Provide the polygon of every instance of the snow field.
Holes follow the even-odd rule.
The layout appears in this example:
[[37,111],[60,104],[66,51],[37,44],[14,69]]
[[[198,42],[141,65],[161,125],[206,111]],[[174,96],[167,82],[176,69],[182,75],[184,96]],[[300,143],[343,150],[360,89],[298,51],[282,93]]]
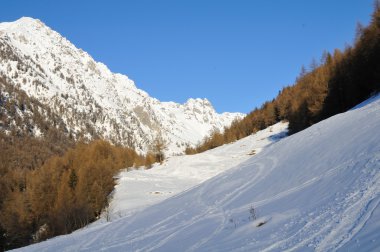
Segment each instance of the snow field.
[[[28,251],[184,251],[376,251],[380,246],[380,135],[378,130],[380,123],[380,95],[345,113],[334,116],[299,133],[267,146],[259,153],[246,159],[235,167],[224,171],[200,184],[170,198],[108,223],[99,224],[76,232],[70,235],[55,238],[45,242],[21,249]],[[212,151],[233,157],[233,147],[229,145]],[[253,221],[250,214],[251,207],[255,208],[258,218]],[[196,156],[192,156],[194,164],[203,160]],[[185,175],[193,174],[193,178],[197,178],[197,172],[192,171]],[[157,168],[156,172],[166,167]]]
[[177,156],[171,157],[161,165],[155,165],[152,169],[146,170],[126,170],[120,173],[118,177],[118,183],[114,191],[110,207],[111,219],[119,218],[129,214],[145,207],[163,200],[197,185],[210,178],[226,170],[231,168],[253,156],[252,152],[259,153],[261,149],[286,136],[287,130],[287,123],[279,123],[269,128],[239,141],[199,154],[187,156]]

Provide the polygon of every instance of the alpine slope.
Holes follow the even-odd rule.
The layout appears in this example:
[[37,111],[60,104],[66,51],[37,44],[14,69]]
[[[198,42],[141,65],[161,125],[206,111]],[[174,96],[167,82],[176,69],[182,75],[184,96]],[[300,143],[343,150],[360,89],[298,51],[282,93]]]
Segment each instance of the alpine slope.
[[162,164],[157,164],[149,170],[131,170],[127,169],[119,174],[117,184],[113,193],[109,208],[104,212],[103,219],[109,221],[128,215],[189,189],[247,160],[252,156],[258,153],[263,149],[286,136],[288,123],[281,122],[239,141],[195,155],[170,157]]
[[[380,119],[380,96],[377,96],[345,113],[340,114],[323,121],[303,131],[271,144],[235,167],[224,171],[202,183],[172,197],[109,222],[88,227],[68,235],[54,238],[44,242],[20,249],[22,251],[225,251],[374,251],[380,247],[380,135],[379,131]],[[184,157],[184,159],[192,159],[195,166],[201,159],[196,156]],[[225,156],[229,155],[229,150],[225,145]],[[216,169],[212,164],[208,169]],[[189,166],[189,171],[196,168]]]

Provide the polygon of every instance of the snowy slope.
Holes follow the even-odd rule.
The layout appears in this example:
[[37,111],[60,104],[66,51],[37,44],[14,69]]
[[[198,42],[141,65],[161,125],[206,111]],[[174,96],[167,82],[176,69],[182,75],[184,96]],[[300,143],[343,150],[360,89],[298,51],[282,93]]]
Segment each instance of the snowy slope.
[[263,149],[284,137],[287,133],[287,123],[277,123],[277,124],[239,141],[195,155],[187,156],[179,156],[171,157],[161,165],[157,164],[151,169],[147,170],[140,170],[124,171],[119,174],[118,183],[115,188],[109,209],[105,213],[103,221],[107,218],[113,220],[133,213],[153,204],[173,196],[205,181],[247,160],[254,155],[258,153]]
[[214,130],[222,130],[226,126],[230,125],[233,120],[243,115],[239,113],[229,113],[217,114],[208,99],[190,99],[184,104],[179,104],[172,102],[161,102],[136,87],[133,81],[124,75],[112,73],[104,64],[97,62],[88,54],[80,49],[76,48],[73,44],[38,20],[24,17],[14,22],[6,23],[0,23],[0,77],[6,78],[9,82],[25,91],[28,95],[37,99],[43,104],[62,117],[67,133],[76,138],[84,137],[90,139],[98,136],[112,142],[130,146],[138,150],[147,151],[155,138],[160,134],[168,143],[168,153],[179,153],[183,151],[187,144],[194,145]]
[[[350,111],[335,116],[267,147],[258,154],[234,168],[228,170],[192,189],[130,216],[31,246],[22,249],[26,251],[175,251],[368,251],[374,251],[380,247],[380,135],[378,130],[380,123],[380,95]],[[256,209],[257,220],[251,220],[249,211],[252,206]],[[257,228],[260,223],[265,224]]]

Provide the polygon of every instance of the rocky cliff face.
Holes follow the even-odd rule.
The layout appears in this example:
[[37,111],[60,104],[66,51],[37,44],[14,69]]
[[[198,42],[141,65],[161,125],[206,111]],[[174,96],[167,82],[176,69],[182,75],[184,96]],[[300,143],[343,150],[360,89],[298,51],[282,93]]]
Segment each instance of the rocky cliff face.
[[[181,153],[187,145],[194,145],[214,130],[222,130],[234,120],[243,116],[239,113],[229,113],[217,114],[207,99],[190,99],[184,104],[179,104],[172,102],[161,102],[136,87],[133,81],[124,75],[112,73],[104,64],[94,61],[90,55],[75,46],[59,34],[48,27],[40,21],[30,18],[22,18],[14,22],[0,24],[0,77],[7,83],[24,92],[29,97],[38,101],[45,110],[52,114],[59,116],[60,120],[57,124],[69,135],[75,139],[83,138],[90,139],[98,137],[106,139],[114,143],[132,147],[143,152],[148,151],[154,139],[161,135],[168,145],[167,152],[171,154]],[[36,124],[31,132],[39,137],[43,137],[42,131]],[[10,97],[8,84],[7,92],[2,85],[0,90],[4,98]],[[9,127],[3,121],[0,125],[0,129],[7,131]],[[3,118],[8,117],[8,124],[13,123],[7,112],[3,112]],[[18,108],[18,113],[22,119],[23,111]],[[34,111],[27,110],[27,114]]]

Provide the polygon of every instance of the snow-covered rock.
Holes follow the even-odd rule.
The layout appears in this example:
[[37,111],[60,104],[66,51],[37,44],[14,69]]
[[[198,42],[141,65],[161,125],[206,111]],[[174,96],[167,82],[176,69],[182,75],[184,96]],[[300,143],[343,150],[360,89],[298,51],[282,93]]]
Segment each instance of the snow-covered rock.
[[161,102],[136,87],[133,81],[124,75],[112,73],[104,64],[97,62],[87,53],[77,48],[58,33],[54,31],[38,20],[25,17],[14,22],[0,23],[0,77],[5,77],[10,82],[22,89],[30,96],[35,98],[61,116],[70,134],[76,138],[92,138],[96,136],[107,139],[114,143],[126,145],[145,152],[157,136],[161,134],[168,144],[167,152],[172,154],[182,152],[188,144],[193,146],[214,130],[221,130],[235,119],[244,116],[239,113],[228,113],[218,114],[207,99],[190,99],[184,104],[179,104],[172,102]]

